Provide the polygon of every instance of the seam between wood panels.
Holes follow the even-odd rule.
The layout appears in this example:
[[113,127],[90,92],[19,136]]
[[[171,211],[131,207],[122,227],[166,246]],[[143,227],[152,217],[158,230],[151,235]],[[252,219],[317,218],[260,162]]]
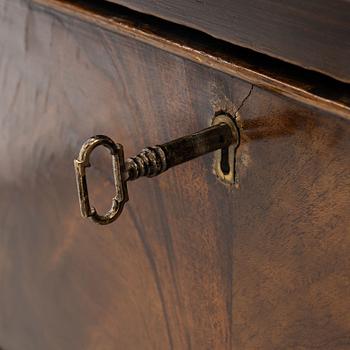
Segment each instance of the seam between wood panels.
[[[337,100],[326,95],[322,96],[315,93],[318,87],[316,83],[296,79],[284,78],[273,72],[267,72],[259,66],[255,67],[241,59],[231,58],[227,55],[220,55],[220,52],[210,52],[204,48],[189,44],[175,38],[156,33],[149,24],[135,23],[116,13],[101,13],[95,8],[91,8],[76,1],[56,0],[30,0],[30,3],[45,11],[53,10],[99,26],[109,31],[118,33],[201,64],[244,80],[252,84],[306,104],[335,114],[340,117],[350,120],[350,105],[346,102]],[[350,102],[350,89],[349,85],[307,70],[293,67],[293,69],[299,70],[299,74],[309,75],[313,77],[317,76],[316,82],[320,76],[326,83],[318,85],[328,84],[335,85],[339,91],[344,90],[349,91],[346,97]],[[279,63],[277,59],[266,58],[271,61]],[[287,63],[281,63],[286,67],[292,67]],[[265,56],[257,53],[258,57]],[[174,23],[170,26],[179,26]],[[190,33],[195,31],[189,28]],[[152,17],[145,14],[144,17]],[[92,1],[96,7],[96,2]],[[256,54],[252,50],[252,55]],[[118,7],[120,5],[111,5]]]

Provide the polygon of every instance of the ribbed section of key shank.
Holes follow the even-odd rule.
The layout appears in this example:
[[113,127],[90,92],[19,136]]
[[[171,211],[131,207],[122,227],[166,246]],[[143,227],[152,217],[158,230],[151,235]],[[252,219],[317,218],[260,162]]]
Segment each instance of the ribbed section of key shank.
[[151,177],[158,175],[163,172],[167,169],[166,156],[162,148],[158,146],[148,147],[142,150],[137,156],[126,159],[126,168],[128,175],[128,180],[133,180],[137,179],[142,176]]

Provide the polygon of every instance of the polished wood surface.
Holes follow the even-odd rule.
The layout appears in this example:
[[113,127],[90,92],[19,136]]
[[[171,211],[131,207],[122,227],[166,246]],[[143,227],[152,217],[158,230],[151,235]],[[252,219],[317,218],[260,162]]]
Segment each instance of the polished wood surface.
[[78,19],[89,22],[99,28],[132,38],[198,63],[239,78],[257,86],[318,108],[333,112],[350,120],[350,85],[317,73],[291,65],[264,55],[215,39],[208,35],[179,26],[152,16],[148,16],[104,1],[94,0],[87,2],[83,0],[31,0],[31,5],[55,16],[55,11],[65,14],[73,19]]
[[350,44],[349,40],[350,32],[350,2],[345,0],[311,0],[307,1],[297,0],[285,0],[281,1],[267,0],[207,0],[203,1],[197,0],[108,0],[114,3],[120,4],[141,12],[146,13],[205,32],[215,37],[304,67],[324,73],[346,82],[350,83],[350,67],[348,63],[350,54]]
[[[350,349],[350,220],[349,216],[350,178],[350,123],[348,119],[260,88],[237,78],[126,36],[57,12],[48,12],[19,0],[2,0],[0,8],[0,126],[0,148],[2,164],[0,171],[0,289],[0,345],[4,350],[79,349],[307,349]],[[102,227],[80,217],[72,162],[83,141],[92,134],[106,134],[125,145],[126,156],[136,153],[146,145],[165,142],[208,126],[215,112],[220,110],[236,115],[241,131],[241,140],[237,160],[238,183],[233,189],[220,183],[212,173],[213,157],[209,155],[177,167],[155,179],[141,179],[129,186],[130,201],[120,219],[113,225]],[[101,151],[90,170],[89,186],[98,209],[108,207],[113,189],[109,154]]]

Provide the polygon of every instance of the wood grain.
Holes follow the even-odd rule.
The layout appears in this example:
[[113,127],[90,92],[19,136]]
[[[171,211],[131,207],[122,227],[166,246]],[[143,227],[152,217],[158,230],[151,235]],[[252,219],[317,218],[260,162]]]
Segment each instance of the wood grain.
[[304,67],[324,73],[346,82],[350,83],[350,71],[348,60],[350,53],[350,44],[348,39],[350,35],[350,5],[348,1],[340,0],[333,1],[323,0],[314,0],[310,1],[292,0],[277,1],[269,0],[231,0],[208,0],[204,1],[188,0],[108,0],[142,12],[157,16],[207,33],[215,37]]
[[[299,349],[350,349],[350,228],[349,211],[350,181],[349,171],[350,124],[348,119],[267,91],[237,78],[131,38],[65,15],[27,6],[25,0],[0,1],[0,156],[2,163],[0,170],[0,345],[4,350],[79,349]],[[127,157],[149,144],[161,143],[208,126],[214,113],[220,109],[236,115],[242,137],[237,160],[238,186],[230,189],[219,182],[212,173],[213,156],[209,155],[170,170],[159,178],[139,180],[129,186],[130,200],[121,218],[113,225],[102,227],[80,218],[72,162],[84,140],[94,134],[106,134],[124,145]],[[99,210],[109,206],[113,183],[108,153],[100,152],[88,174],[94,202]]]
[[82,0],[30,0],[31,5],[55,16],[56,11],[63,13],[74,19],[86,21],[100,28],[129,37],[196,62],[237,77],[257,86],[310,105],[333,112],[350,120],[350,85],[311,71],[297,67],[255,52],[213,38],[200,32],[158,19],[152,16],[147,16],[107,2],[102,3],[98,0],[92,0],[87,3]]

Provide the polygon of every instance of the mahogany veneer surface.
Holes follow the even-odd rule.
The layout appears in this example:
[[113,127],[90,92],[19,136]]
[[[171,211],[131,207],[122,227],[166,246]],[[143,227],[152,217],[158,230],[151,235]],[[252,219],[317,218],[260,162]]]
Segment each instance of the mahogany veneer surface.
[[[350,124],[348,120],[264,90],[236,78],[83,21],[16,0],[0,0],[0,156],[1,160],[0,177],[0,346],[5,350],[84,349],[88,350],[125,349],[350,349],[350,221],[349,217],[350,177]],[[229,189],[216,179],[212,171],[213,155],[189,162],[153,179],[141,179],[129,185],[130,201],[116,224],[102,227],[80,217],[74,178],[73,161],[83,141],[93,134],[106,134],[124,145],[127,157],[149,145],[164,142],[208,126],[214,113],[220,109],[236,115],[241,131],[241,142],[237,156],[238,185]],[[95,158],[88,177],[94,204],[101,210],[109,206],[113,189],[110,156],[102,150]]]

